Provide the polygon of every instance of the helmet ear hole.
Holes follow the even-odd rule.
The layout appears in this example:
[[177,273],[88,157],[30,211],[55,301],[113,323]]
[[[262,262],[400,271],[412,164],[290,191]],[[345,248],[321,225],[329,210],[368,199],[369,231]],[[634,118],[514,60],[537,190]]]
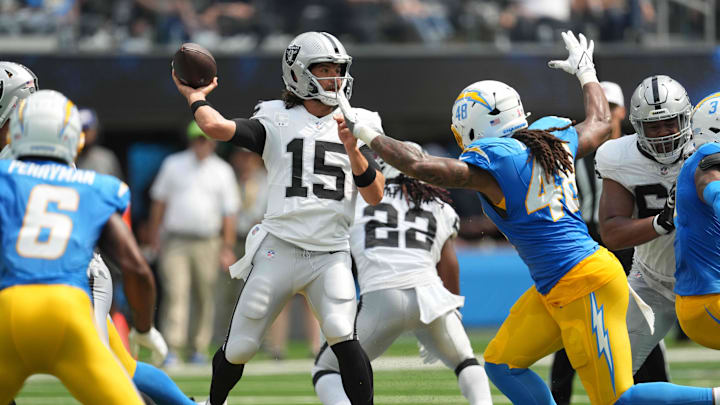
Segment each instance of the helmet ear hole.
[[470,129],[469,133],[468,136],[469,134],[469,139],[472,141],[474,141],[475,138],[474,129]]
[[291,71],[290,74],[291,72],[291,76],[294,82],[297,82],[298,80],[295,74],[295,72]]

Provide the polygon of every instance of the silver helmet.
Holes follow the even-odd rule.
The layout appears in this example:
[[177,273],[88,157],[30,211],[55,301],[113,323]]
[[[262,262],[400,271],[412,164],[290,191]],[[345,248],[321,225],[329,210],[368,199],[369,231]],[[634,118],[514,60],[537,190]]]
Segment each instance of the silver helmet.
[[83,142],[82,128],[78,110],[76,106],[62,94],[53,90],[41,90],[20,101],[10,123],[10,146],[11,156],[16,159],[23,156],[40,156],[59,159],[69,164],[73,163]]
[[[293,39],[285,50],[282,63],[283,80],[287,90],[302,99],[316,99],[329,106],[334,106],[338,104],[335,91],[325,91],[319,80],[335,80],[342,79],[342,86],[336,91],[344,91],[347,99],[350,99],[352,91],[352,78],[349,73],[352,58],[346,51],[344,47],[336,37],[326,32],[306,32]],[[343,66],[342,76],[338,77],[318,78],[310,72],[311,65],[322,62],[336,63]]]
[[[630,110],[629,119],[637,133],[639,145],[644,151],[652,156],[660,163],[667,164],[675,162],[680,156],[684,148],[689,141],[691,136],[690,118],[692,109],[687,93],[683,86],[668,76],[662,75],[656,75],[644,79],[634,92],[630,100]],[[655,137],[649,136],[646,132],[646,124],[664,120],[677,120],[678,131],[672,134]]]
[[709,142],[720,142],[720,92],[714,92],[701,100],[694,108],[691,118],[691,125],[693,133],[693,140],[696,147]]
[[503,137],[510,136],[516,131],[527,127],[528,123],[526,119],[529,114],[525,113],[519,94],[514,89],[503,82],[492,80],[484,80],[472,84],[463,89],[455,101],[452,108],[452,122],[451,129],[460,148],[464,149],[477,139],[485,137]]
[[19,100],[23,99],[38,90],[38,80],[34,73],[24,66],[16,63],[5,61],[0,61],[0,127],[3,126]]

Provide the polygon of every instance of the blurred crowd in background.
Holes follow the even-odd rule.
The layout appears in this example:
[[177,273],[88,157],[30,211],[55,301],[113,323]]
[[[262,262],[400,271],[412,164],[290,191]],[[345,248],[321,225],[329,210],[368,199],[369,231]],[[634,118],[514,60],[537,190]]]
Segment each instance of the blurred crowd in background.
[[716,0],[380,0],[119,0],[0,0],[0,36],[16,38],[20,41],[5,41],[5,46],[45,49],[66,52],[114,52],[143,53],[176,48],[179,43],[190,41],[199,43],[214,51],[241,52],[282,49],[295,34],[310,30],[325,30],[333,33],[347,44],[408,43],[437,44],[460,43],[486,43],[502,48],[525,42],[556,44],[560,30],[574,29],[603,42],[648,43],[673,40],[715,39]]

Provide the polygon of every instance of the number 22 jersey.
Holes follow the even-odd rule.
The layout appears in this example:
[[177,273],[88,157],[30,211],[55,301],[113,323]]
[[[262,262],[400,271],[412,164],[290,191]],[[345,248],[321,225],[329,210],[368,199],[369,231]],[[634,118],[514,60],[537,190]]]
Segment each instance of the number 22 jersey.
[[[349,228],[353,221],[357,190],[354,184],[349,158],[338,136],[337,125],[332,113],[322,117],[313,116],[302,105],[287,109],[281,100],[259,103],[252,118],[260,121],[266,130],[266,139],[262,157],[268,172],[268,207],[261,226],[275,236],[306,250],[321,251],[349,250]],[[382,131],[379,114],[359,108],[353,108],[363,122],[371,123],[377,130]]]
[[2,265],[0,269],[0,289],[23,284],[63,284],[78,287],[90,294],[86,270],[92,256],[95,245],[108,219],[115,213],[122,214],[129,206],[130,193],[127,185],[114,177],[85,170],[79,170],[55,162],[37,161],[0,160],[0,240],[2,244]]
[[[590,237],[580,212],[574,174],[555,174],[553,179],[548,180],[541,165],[531,157],[529,149],[521,142],[512,138],[480,138],[465,149],[460,159],[491,173],[500,186],[504,199],[499,205],[495,205],[483,195],[479,195],[484,211],[514,246],[528,267],[538,292],[546,295],[558,281],[576,265],[598,249],[597,243]],[[578,146],[578,134],[573,126],[552,133],[565,142],[574,159]],[[544,129],[567,126],[571,122],[564,118],[549,116],[535,121],[528,129]]]

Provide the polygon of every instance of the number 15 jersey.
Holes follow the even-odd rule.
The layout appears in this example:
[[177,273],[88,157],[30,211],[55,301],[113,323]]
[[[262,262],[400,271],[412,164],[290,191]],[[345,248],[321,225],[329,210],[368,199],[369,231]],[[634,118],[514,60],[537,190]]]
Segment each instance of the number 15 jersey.
[[95,245],[107,221],[113,213],[123,213],[129,205],[130,193],[126,185],[114,177],[85,170],[79,170],[55,162],[37,161],[0,160],[0,240],[2,244],[2,265],[0,271],[0,289],[23,284],[63,284],[78,287],[90,294],[86,270],[92,256]]
[[[541,165],[531,157],[530,152],[522,142],[512,138],[481,138],[472,143],[461,155],[460,159],[491,173],[500,186],[504,199],[497,207],[480,193],[480,198],[484,211],[515,247],[528,268],[537,289],[541,294],[547,294],[557,282],[577,264],[598,249],[597,243],[591,239],[580,212],[574,174],[555,174],[553,179],[547,179]],[[552,132],[555,136],[565,141],[573,160],[578,148],[578,134],[573,126],[564,130]],[[549,116],[540,119],[532,124],[528,129],[544,129],[567,126],[571,122],[564,118]]]
[[[262,223],[264,229],[275,236],[306,250],[321,251],[349,250],[349,228],[353,221],[354,209],[357,193],[353,180],[350,162],[343,145],[338,137],[337,124],[332,114],[322,117],[313,116],[301,105],[286,110],[282,101],[274,100],[259,104],[253,117],[262,123],[266,131],[266,139],[262,157],[268,172],[268,207]],[[377,130],[382,131],[379,114],[359,108],[353,108],[363,122],[370,122]]]

